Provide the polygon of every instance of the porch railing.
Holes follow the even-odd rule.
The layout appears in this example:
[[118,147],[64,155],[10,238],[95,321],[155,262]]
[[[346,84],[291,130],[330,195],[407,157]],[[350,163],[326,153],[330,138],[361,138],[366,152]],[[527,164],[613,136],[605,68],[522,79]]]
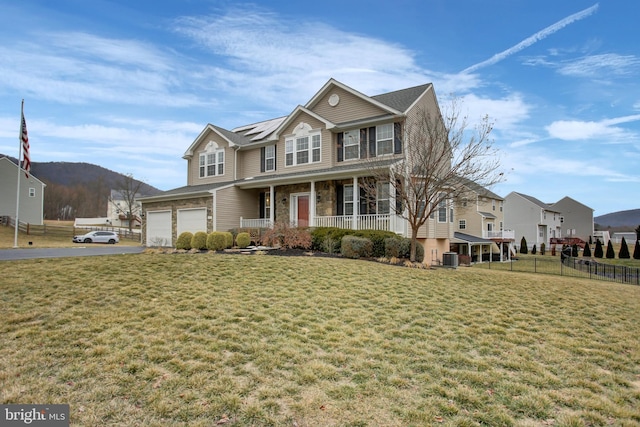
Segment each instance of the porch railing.
[[270,220],[271,219],[246,219],[242,217],[240,217],[240,227],[243,228],[271,228],[272,224]]
[[[356,215],[354,228],[354,216],[315,216],[314,223],[316,227],[334,227],[348,229],[360,229],[358,230],[368,229],[390,231],[395,231],[392,222],[392,215],[388,214],[371,214],[367,215]],[[240,217],[240,228],[270,228],[272,224],[268,219],[247,219]]]
[[514,239],[515,237],[515,231],[513,230],[500,230],[498,231],[484,231],[483,234],[483,238],[488,239]]

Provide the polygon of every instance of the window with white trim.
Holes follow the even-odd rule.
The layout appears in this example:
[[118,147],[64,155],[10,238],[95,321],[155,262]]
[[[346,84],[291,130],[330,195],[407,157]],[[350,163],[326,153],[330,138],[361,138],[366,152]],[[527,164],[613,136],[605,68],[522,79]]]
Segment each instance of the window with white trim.
[[438,207],[438,222],[443,223],[443,222],[447,222],[447,201],[448,200],[444,199],[439,202]]
[[377,214],[390,214],[390,186],[389,182],[378,182],[376,190],[376,210]]
[[354,211],[354,194],[353,185],[345,185],[343,188],[343,197],[344,211],[344,215],[353,215]]
[[393,154],[393,141],[394,125],[391,123],[376,126],[376,154],[377,156],[389,154]]
[[224,175],[224,148],[219,148],[215,142],[211,141],[207,146],[204,153],[199,154],[199,177],[201,178]]
[[465,230],[466,228],[466,220],[464,219],[460,219],[459,222],[458,228],[461,230]]
[[29,188],[29,197],[35,197],[36,195],[36,189],[34,188]]
[[294,134],[285,139],[285,166],[292,166],[318,162],[321,160],[321,136],[319,130],[312,130],[310,126],[306,123],[301,122],[296,128]]
[[274,171],[275,169],[275,155],[276,151],[275,149],[275,145],[265,146],[265,150],[264,169],[266,171]]
[[344,160],[350,160],[359,159],[360,145],[360,132],[361,131],[357,130],[344,131]]

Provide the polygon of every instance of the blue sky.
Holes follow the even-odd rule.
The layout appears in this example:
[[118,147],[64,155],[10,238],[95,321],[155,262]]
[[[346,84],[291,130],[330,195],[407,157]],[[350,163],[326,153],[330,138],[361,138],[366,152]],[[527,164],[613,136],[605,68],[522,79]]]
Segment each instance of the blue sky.
[[181,156],[208,122],[230,128],[285,115],[308,100],[332,77],[369,96],[431,82],[441,102],[453,95],[463,99],[462,110],[474,124],[486,113],[495,124],[492,134],[507,180],[491,189],[503,197],[515,190],[552,203],[567,195],[595,209],[595,215],[640,208],[640,36],[637,21],[640,3],[635,1],[468,0],[324,1],[263,1],[256,3],[209,0],[114,0],[23,0],[19,2],[0,0],[0,153],[17,156],[20,103],[24,97],[32,161],[90,162],[135,177],[164,190],[186,185],[186,162]]

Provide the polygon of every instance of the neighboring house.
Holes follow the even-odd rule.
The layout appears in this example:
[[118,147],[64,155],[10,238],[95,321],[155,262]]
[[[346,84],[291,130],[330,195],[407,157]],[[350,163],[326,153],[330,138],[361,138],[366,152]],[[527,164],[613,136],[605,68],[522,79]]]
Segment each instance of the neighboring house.
[[[143,231],[146,244],[172,246],[180,233],[245,228],[271,227],[276,221],[289,223],[295,226],[332,226],[344,228],[389,230],[408,237],[409,227],[405,220],[394,214],[396,194],[388,182],[379,182],[379,191],[374,199],[364,193],[360,184],[371,175],[371,161],[380,169],[391,170],[392,165],[404,156],[403,133],[422,110],[439,115],[439,109],[432,83],[375,96],[367,96],[331,78],[304,106],[298,105],[290,115],[228,130],[209,123],[186,151],[183,158],[187,161],[187,185],[154,196],[141,199],[145,225]],[[418,239],[425,248],[425,262],[441,262],[441,254],[449,251],[450,240],[453,236],[453,211],[445,207],[419,230]]]
[[467,191],[456,203],[455,237],[452,243],[452,249],[459,254],[469,256],[471,262],[479,262],[491,260],[494,254],[500,261],[510,259],[514,240],[514,231],[504,229],[504,199],[491,191],[471,181],[465,179]]
[[[122,227],[128,227],[129,225],[128,211],[130,207],[126,197],[120,191],[111,189],[107,205],[107,222],[113,226]],[[132,228],[141,227],[141,218],[142,206],[139,200],[143,195],[135,194],[133,206],[131,206],[132,224],[131,223]]]
[[[615,243],[620,243],[622,242],[622,238],[624,238],[627,245],[635,245],[635,242],[637,238],[637,234],[634,232],[613,232],[611,235],[611,240]],[[633,249],[630,249],[630,252],[633,253]]]
[[0,194],[0,217],[10,217],[15,219],[16,213],[17,188],[18,178],[20,179],[19,214],[18,220],[22,223],[27,223],[37,225],[42,225],[44,218],[44,194],[45,184],[30,173],[28,179],[22,169],[19,173],[17,164],[6,157],[0,158]]
[[562,237],[574,238],[578,238],[587,243],[594,234],[594,222],[593,209],[569,197],[565,197],[557,202],[550,205],[552,209],[561,212],[561,217]]
[[559,211],[531,196],[516,192],[511,192],[504,199],[504,220],[506,228],[514,230],[515,234],[516,244],[518,247],[522,237],[525,237],[529,251],[535,243],[538,250],[543,242],[547,248],[550,248],[550,239],[562,237],[562,215]]

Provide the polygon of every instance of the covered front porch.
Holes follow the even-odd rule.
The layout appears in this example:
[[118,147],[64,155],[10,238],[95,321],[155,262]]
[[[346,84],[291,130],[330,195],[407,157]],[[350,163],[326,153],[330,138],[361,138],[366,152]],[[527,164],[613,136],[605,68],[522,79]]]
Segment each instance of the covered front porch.
[[396,198],[388,183],[381,183],[379,192],[374,196],[366,194],[362,189],[359,181],[363,177],[353,176],[347,179],[337,179],[278,185],[270,185],[266,188],[257,189],[258,193],[255,198],[258,216],[254,217],[240,216],[239,221],[240,228],[271,228],[275,222],[285,222],[297,227],[333,227],[358,230],[368,229],[390,231],[403,235],[407,233],[406,221],[402,217],[395,214]]
[[[451,242],[452,250],[460,255],[468,256],[471,263],[493,262],[496,261],[507,261],[511,259],[511,240],[507,239],[488,239],[484,237],[479,237],[463,233],[455,232],[454,238]],[[497,244],[498,250],[494,250]]]

